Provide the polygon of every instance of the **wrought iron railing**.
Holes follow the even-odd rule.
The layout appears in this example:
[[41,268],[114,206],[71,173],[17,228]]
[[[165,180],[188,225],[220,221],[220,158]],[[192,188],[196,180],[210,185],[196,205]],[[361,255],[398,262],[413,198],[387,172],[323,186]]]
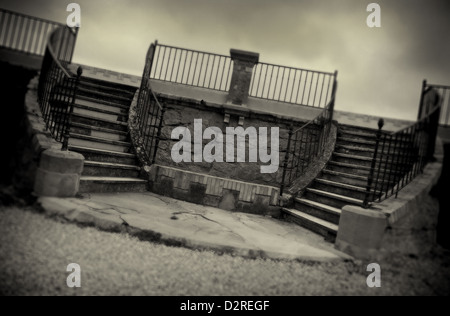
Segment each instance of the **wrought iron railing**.
[[[249,92],[249,96],[259,98],[314,107],[324,107],[329,104],[332,96],[332,86],[338,72],[332,73],[309,70],[258,62],[253,69]],[[221,55],[164,45],[155,44],[155,56],[149,78],[153,79],[226,92],[229,91],[233,68],[233,62],[230,56]]]
[[332,97],[332,86],[337,76],[337,72],[333,73],[322,72],[262,63],[258,63],[253,70],[252,83],[251,81],[249,96],[283,102],[322,108],[329,104]]
[[145,166],[149,166],[155,163],[158,146],[160,140],[163,121],[165,110],[165,106],[160,103],[150,85],[150,76],[152,69],[157,44],[151,44],[147,52],[145,65],[139,91],[134,115],[130,119],[130,131],[132,140],[138,156],[140,160]]
[[66,26],[64,26],[54,30],[48,37],[46,48],[40,74],[38,88],[38,100],[46,127],[51,133],[56,140],[63,143],[62,149],[67,150],[68,141],[70,136],[70,122],[80,78],[82,71],[81,67],[78,68],[76,75],[71,73],[67,67],[71,60],[76,39],[77,31]]
[[379,127],[376,139],[376,143],[367,185],[364,206],[369,207],[372,202],[380,202],[385,199],[395,195],[396,198],[399,191],[414,179],[418,174],[422,173],[425,166],[433,157],[443,101],[445,96],[442,92],[449,87],[434,85],[428,85],[424,80],[421,96],[418,121],[410,126],[393,133],[382,133],[381,130],[384,124],[383,120],[379,120]]
[[[7,10],[3,9],[0,9],[0,46],[19,51],[31,54],[42,56],[45,54],[46,46],[46,41],[50,33],[59,27],[64,27],[64,24],[59,23]],[[65,46],[69,52],[73,53],[74,47]]]
[[232,59],[228,56],[220,55],[159,44],[155,44],[155,56],[150,74],[150,78],[170,82],[222,91],[228,91],[230,86],[232,67]]
[[318,157],[323,154],[325,147],[325,141],[329,138],[334,111],[335,100],[337,88],[337,81],[335,76],[331,89],[331,98],[326,107],[322,110],[320,114],[296,130],[290,130],[289,133],[285,156],[283,166],[283,170],[280,191],[280,196],[282,196],[286,187],[288,187],[305,172],[306,168]]

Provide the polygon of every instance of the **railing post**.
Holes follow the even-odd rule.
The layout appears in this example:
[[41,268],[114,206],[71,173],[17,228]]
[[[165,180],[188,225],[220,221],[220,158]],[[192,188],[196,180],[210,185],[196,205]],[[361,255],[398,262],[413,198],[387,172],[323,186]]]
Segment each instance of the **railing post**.
[[81,66],[79,66],[77,70],[77,76],[75,80],[75,85],[73,89],[72,96],[72,98],[69,110],[65,128],[64,130],[65,132],[62,146],[61,150],[63,151],[67,151],[68,149],[68,144],[70,136],[70,132],[72,115],[75,102],[78,88],[81,76],[83,71]]
[[330,113],[330,117],[329,119],[331,123],[333,120],[334,112],[335,100],[337,88],[337,79],[338,71],[336,70],[334,74],[334,79],[332,91],[332,102],[330,105],[330,110],[329,108]]
[[383,119],[379,119],[378,124],[378,129],[376,137],[376,141],[374,153],[373,158],[371,164],[371,166],[367,184],[365,198],[363,204],[364,208],[368,208],[369,206],[369,201],[372,187],[374,172],[375,167],[376,163],[378,149],[381,136],[381,132],[382,128],[384,125],[384,121]]
[[289,156],[290,146],[293,133],[293,129],[291,126],[289,130],[288,141],[285,156],[284,160],[283,167],[282,179],[280,189],[280,197],[283,195],[284,191],[285,183],[285,179],[286,175],[287,167]]
[[161,135],[163,124],[164,115],[166,110],[166,104],[164,103],[163,102],[161,112],[161,116],[157,133],[155,144],[155,146],[152,159],[152,165],[155,164],[158,147],[161,136]]
[[418,116],[417,120],[420,120],[422,117],[423,106],[424,100],[424,96],[427,84],[427,81],[425,80],[423,80],[422,84],[422,88],[420,98],[420,102],[419,107]]

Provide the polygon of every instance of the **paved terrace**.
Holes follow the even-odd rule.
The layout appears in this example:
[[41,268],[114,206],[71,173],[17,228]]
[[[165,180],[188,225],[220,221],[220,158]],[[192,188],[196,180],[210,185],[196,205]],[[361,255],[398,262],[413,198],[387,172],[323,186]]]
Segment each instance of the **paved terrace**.
[[94,226],[102,230],[117,232],[125,232],[145,240],[165,243],[169,245],[182,246],[194,249],[211,250],[220,253],[227,253],[252,258],[261,258],[315,261],[331,261],[349,259],[350,257],[334,249],[333,244],[325,241],[323,237],[295,224],[275,220],[271,218],[258,215],[231,212],[181,201],[147,192],[148,193],[130,193],[84,194],[82,198],[62,198],[40,197],[39,202],[48,216],[60,218],[83,225]]

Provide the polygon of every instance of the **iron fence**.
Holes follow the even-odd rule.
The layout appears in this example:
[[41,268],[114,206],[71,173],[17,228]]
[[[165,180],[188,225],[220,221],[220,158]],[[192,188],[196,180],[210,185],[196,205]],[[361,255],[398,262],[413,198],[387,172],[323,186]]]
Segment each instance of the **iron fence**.
[[263,63],[258,63],[253,70],[252,80],[250,86],[249,96],[276,101],[322,108],[329,104],[332,97],[332,86],[337,76],[337,72],[333,73],[322,72],[282,66]]
[[320,114],[296,130],[290,130],[289,133],[286,151],[283,166],[283,171],[280,192],[281,197],[285,188],[293,184],[293,182],[301,176],[309,165],[313,161],[323,154],[325,146],[325,141],[329,138],[334,111],[335,100],[337,88],[337,81],[335,76],[331,90],[331,98],[326,107],[322,110]]
[[[63,27],[66,25],[63,24],[19,13],[3,9],[0,9],[0,46],[6,47],[10,49],[41,56],[45,55],[46,45],[46,41],[50,33],[59,27]],[[69,47],[68,44],[64,46],[69,52],[73,53],[74,47]],[[67,59],[71,60],[72,56],[70,55]],[[75,41],[73,41],[72,45],[75,45]]]
[[56,29],[49,35],[44,56],[39,79],[38,90],[38,100],[46,127],[57,141],[63,142],[62,150],[67,150],[68,141],[70,136],[70,122],[76,97],[77,90],[82,72],[81,66],[79,67],[76,75],[72,74],[67,68],[73,52],[74,42],[76,39],[76,31],[65,26]]
[[149,78],[198,87],[221,91],[228,91],[230,86],[232,67],[232,59],[228,56],[220,55],[159,44],[155,44],[155,57]]
[[376,144],[367,185],[364,206],[369,207],[371,202],[380,202],[385,199],[394,195],[397,197],[399,191],[414,179],[418,174],[422,173],[426,164],[433,159],[435,147],[436,138],[442,110],[442,105],[446,95],[441,93],[448,87],[433,85],[428,85],[424,80],[421,96],[418,121],[410,126],[393,133],[382,133],[381,130],[384,124],[383,120],[379,120],[379,127],[376,140]]
[[161,137],[161,133],[165,109],[164,105],[161,105],[150,85],[150,81],[152,69],[157,43],[150,46],[147,52],[145,65],[142,77],[140,89],[138,95],[136,109],[136,115],[131,123],[135,127],[132,134],[133,142],[138,151],[137,154],[145,165],[149,166],[155,163],[156,156],[159,142]]

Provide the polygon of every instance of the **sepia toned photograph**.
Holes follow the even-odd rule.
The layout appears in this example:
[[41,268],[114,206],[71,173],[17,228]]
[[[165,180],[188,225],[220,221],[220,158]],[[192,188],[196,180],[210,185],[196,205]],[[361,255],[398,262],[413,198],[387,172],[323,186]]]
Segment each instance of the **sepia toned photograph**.
[[1,0],[0,5],[0,138],[3,145],[0,178],[0,296],[135,296],[162,297],[152,302],[173,312],[280,311],[295,305],[298,296],[450,296],[450,2],[445,0],[341,0],[79,0],[75,2],[56,0],[15,1]]

